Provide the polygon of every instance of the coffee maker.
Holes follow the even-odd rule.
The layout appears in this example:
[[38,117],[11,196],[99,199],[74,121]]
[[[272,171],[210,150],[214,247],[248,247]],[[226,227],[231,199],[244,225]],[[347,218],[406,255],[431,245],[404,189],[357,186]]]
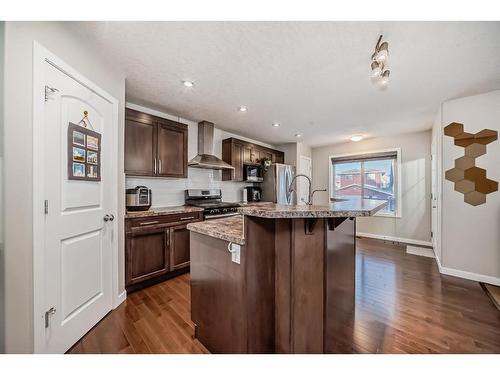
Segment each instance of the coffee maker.
[[260,187],[252,186],[248,186],[246,187],[245,187],[247,199],[248,202],[258,202],[261,200],[262,190]]

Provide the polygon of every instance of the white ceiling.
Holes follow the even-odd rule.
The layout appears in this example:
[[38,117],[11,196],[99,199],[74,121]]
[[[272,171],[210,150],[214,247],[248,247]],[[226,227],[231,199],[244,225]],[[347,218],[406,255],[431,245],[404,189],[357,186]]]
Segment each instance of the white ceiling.
[[[500,88],[500,22],[89,22],[70,26],[95,41],[102,54],[126,73],[126,100],[159,108],[188,119],[212,121],[220,128],[273,144],[297,141],[294,133],[303,133],[301,141],[314,146],[343,141],[355,133],[373,137],[430,128],[440,103],[445,100]],[[370,81],[370,57],[379,34],[389,42],[391,79],[388,90],[380,91]],[[181,83],[182,79],[195,81],[195,88],[186,88]],[[236,110],[242,104],[250,109],[245,114]],[[278,121],[283,125],[277,129],[270,125]]]

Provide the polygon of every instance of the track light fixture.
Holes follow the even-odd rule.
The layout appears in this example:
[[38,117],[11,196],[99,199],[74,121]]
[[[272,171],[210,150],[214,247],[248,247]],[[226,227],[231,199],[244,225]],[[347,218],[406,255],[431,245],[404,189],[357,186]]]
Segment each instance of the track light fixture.
[[388,60],[388,42],[382,42],[382,35],[380,35],[371,58],[372,61],[371,66],[371,78],[374,83],[378,86],[382,88],[386,88],[389,82],[390,70],[386,69]]

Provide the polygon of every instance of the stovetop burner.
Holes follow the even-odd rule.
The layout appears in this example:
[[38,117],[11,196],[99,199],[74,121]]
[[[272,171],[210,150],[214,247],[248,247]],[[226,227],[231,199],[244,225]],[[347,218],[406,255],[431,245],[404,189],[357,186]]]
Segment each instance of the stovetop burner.
[[222,202],[222,193],[220,189],[209,189],[205,190],[197,189],[190,189],[185,191],[185,204],[188,205],[204,208],[204,219],[217,218],[236,215],[238,214],[237,210],[240,206],[239,203],[233,202]]
[[193,206],[195,206],[205,208],[215,208],[234,207],[239,207],[239,203],[226,202],[218,201],[202,202],[190,201],[186,201],[186,204]]

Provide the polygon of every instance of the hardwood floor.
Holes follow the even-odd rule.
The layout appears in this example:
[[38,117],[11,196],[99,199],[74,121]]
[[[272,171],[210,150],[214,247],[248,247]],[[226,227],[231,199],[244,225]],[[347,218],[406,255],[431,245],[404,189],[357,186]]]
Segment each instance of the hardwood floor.
[[[336,339],[335,352],[342,353],[500,353],[500,314],[478,283],[449,276],[440,275],[434,259],[405,254],[401,247],[383,243],[379,241],[362,239],[357,241],[355,314],[336,327],[332,335]],[[190,319],[190,298],[189,275],[186,274],[129,295],[126,302],[109,314],[71,349],[68,353],[208,353],[201,343],[193,339],[194,327]]]
[[190,319],[190,281],[189,274],[184,274],[175,278],[139,291],[129,294],[126,301],[115,310],[110,313],[67,352],[72,354],[85,353],[104,353],[108,354],[117,353],[131,354],[136,353],[186,353],[197,354],[208,353],[207,349],[197,340],[193,339],[194,333],[194,325]]

